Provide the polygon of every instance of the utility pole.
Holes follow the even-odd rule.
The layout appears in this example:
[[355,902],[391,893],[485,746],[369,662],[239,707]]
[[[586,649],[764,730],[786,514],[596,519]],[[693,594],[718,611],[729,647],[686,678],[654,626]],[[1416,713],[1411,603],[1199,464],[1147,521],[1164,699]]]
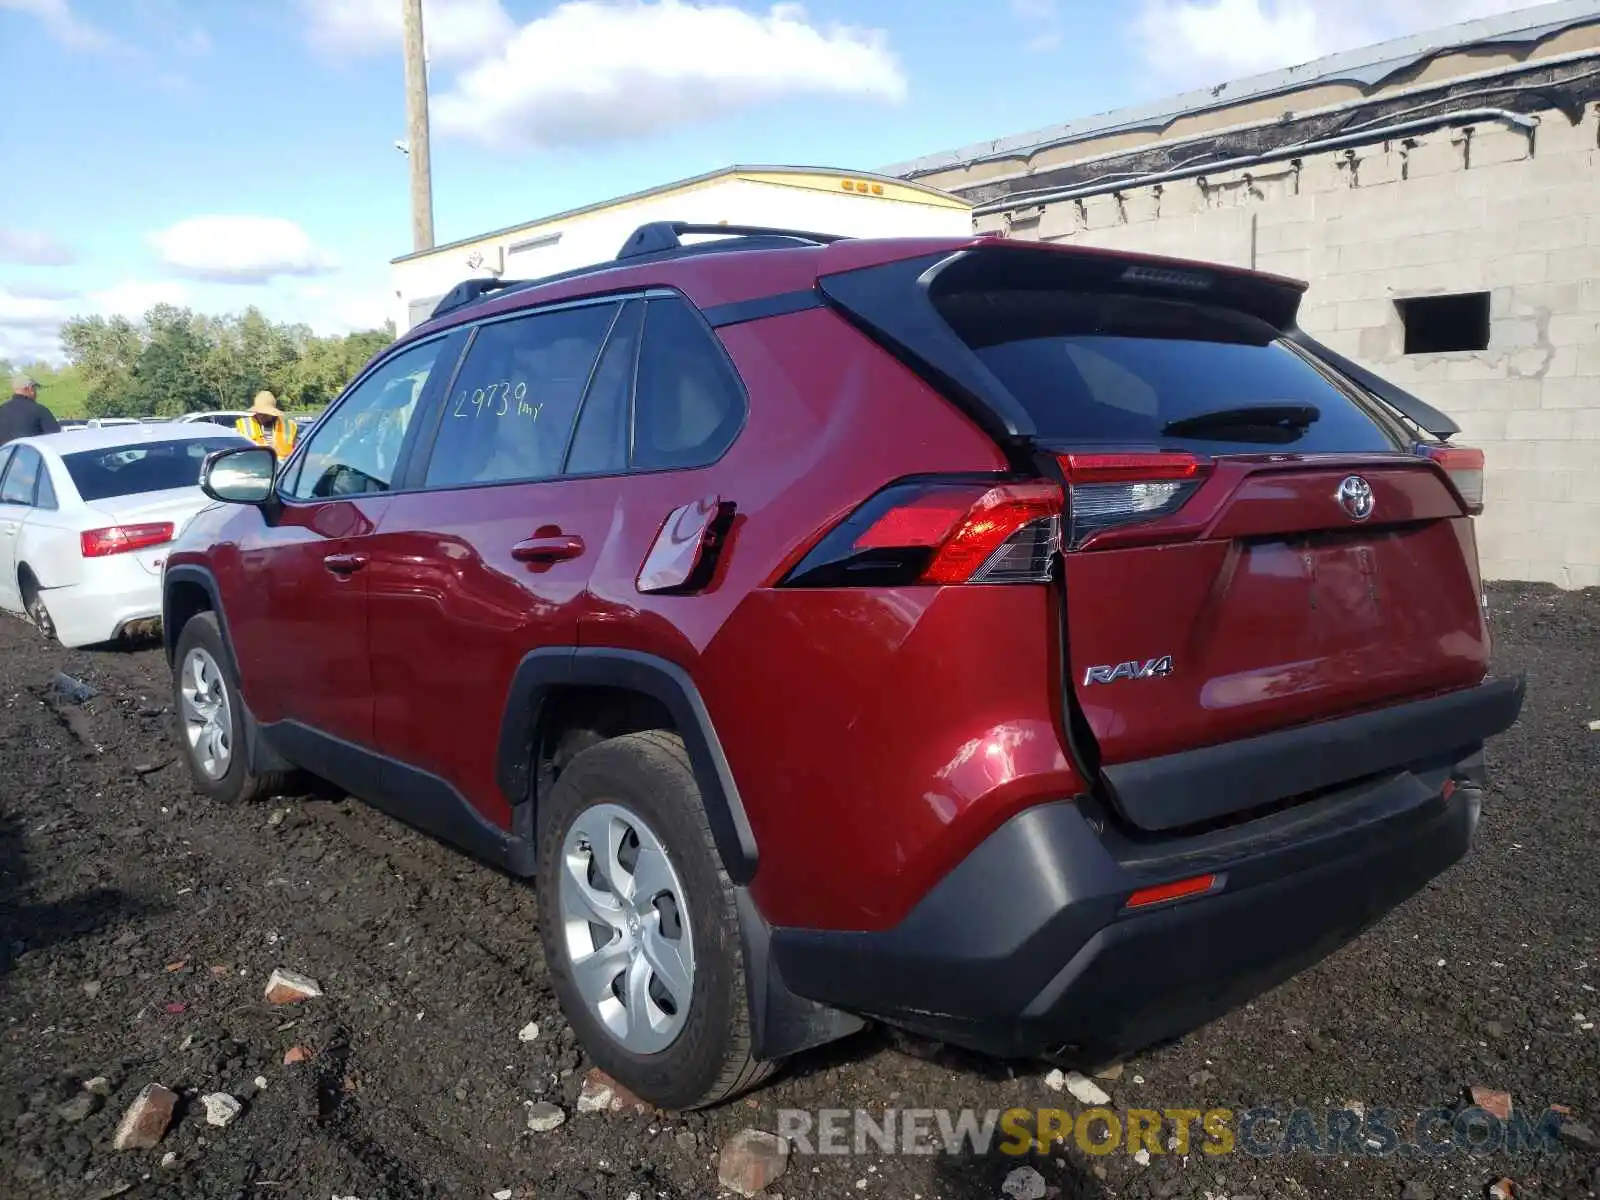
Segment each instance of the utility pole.
[[414,251],[431,250],[434,244],[427,78],[422,7],[422,0],[402,0],[404,7],[404,35],[410,189]]

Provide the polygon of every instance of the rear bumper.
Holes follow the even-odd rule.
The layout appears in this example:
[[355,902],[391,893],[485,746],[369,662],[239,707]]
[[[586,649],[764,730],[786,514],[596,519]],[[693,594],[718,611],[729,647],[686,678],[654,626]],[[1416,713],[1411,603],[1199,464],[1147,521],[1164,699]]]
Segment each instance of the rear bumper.
[[[1479,818],[1483,770],[1480,743],[1428,757],[1248,822],[1187,837],[1129,837],[1090,798],[1041,805],[1016,816],[985,840],[891,930],[865,932],[774,929],[772,963],[790,991],[820,1003],[879,1018],[988,1054],[1102,1061],[1184,1034],[1303,970],[1362,931],[1465,854]],[[1125,904],[1135,889],[1210,873],[1219,879],[1207,894],[1131,910]]]
[[80,583],[46,590],[43,596],[61,643],[69,647],[78,647],[114,641],[128,626],[159,620],[162,611],[159,577],[150,577],[140,569],[139,577],[125,572],[121,578],[90,578]]

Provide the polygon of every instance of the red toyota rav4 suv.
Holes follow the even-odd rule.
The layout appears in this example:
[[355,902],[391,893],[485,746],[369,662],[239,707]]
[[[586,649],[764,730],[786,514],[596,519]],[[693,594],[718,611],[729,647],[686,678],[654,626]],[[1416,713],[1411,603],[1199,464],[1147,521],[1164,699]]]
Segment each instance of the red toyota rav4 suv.
[[1522,680],[1492,679],[1471,515],[1482,505],[1482,454],[1449,445],[1449,419],[1297,330],[1301,283],[1208,265],[992,239],[854,240],[763,229],[646,225],[612,262],[541,281],[468,281],[365,369],[280,469],[266,449],[227,450],[208,459],[202,483],[216,500],[167,559],[164,618],[184,747],[199,790],[222,801],[261,795],[305,770],[536,884],[544,949],[562,1007],[593,1060],[644,1098],[667,1107],[703,1106],[757,1082],[777,1060],[878,1019],[985,1052],[1092,1063],[1179,1035],[1325,956],[1464,854],[1480,812],[1483,743],[1517,718]]

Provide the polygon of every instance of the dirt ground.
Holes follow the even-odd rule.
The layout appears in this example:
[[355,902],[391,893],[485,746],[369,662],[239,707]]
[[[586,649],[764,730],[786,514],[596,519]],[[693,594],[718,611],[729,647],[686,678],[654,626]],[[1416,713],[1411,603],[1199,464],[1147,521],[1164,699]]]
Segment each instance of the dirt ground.
[[[697,1115],[576,1112],[585,1064],[546,984],[531,887],[485,868],[357,803],[310,799],[228,809],[198,801],[169,742],[170,698],[160,650],[72,652],[44,644],[21,622],[0,621],[0,1196],[23,1198],[437,1197],[672,1198],[716,1195],[718,1148],[744,1126],[775,1130],[778,1109],[1083,1107],[1045,1085],[1042,1069],[904,1045],[877,1031],[801,1059],[752,1097]],[[1140,1057],[1102,1086],[1122,1109],[1364,1104],[1407,1112],[1458,1105],[1471,1083],[1508,1090],[1525,1113],[1561,1103],[1593,1130],[1600,1115],[1600,735],[1586,726],[1600,715],[1600,595],[1529,587],[1492,592],[1499,669],[1529,673],[1529,699],[1520,724],[1490,748],[1495,784],[1470,858],[1330,961],[1178,1044]],[[1516,1196],[1584,1197],[1600,1184],[1600,1147],[1544,1156],[1351,1154],[1092,1156],[1071,1143],[1022,1161],[1004,1154],[795,1156],[768,1193],[785,1197],[1074,1197],[1379,1197],[1480,1196],[1501,1175],[1516,1180]],[[121,1113],[150,1081],[181,1094],[174,1124],[154,1149],[115,1152],[110,1144]],[[280,965],[314,976],[325,995],[286,1009],[263,1001],[266,977]],[[243,1113],[226,1129],[208,1126],[199,1096],[220,1090],[243,1100]],[[554,1101],[569,1117],[553,1132],[527,1131],[527,1101]],[[81,704],[61,699],[51,681],[58,670],[89,682],[99,694]],[[82,1082],[101,1075],[110,1094],[83,1101]],[[1006,1182],[1024,1161],[1044,1179]],[[297,1045],[311,1060],[282,1065]]]

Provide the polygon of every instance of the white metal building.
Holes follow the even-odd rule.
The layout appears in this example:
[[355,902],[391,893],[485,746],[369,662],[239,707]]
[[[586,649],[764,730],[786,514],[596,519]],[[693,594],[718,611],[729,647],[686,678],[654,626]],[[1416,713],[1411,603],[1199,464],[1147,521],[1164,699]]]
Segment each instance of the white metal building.
[[471,277],[535,278],[613,258],[636,227],[654,221],[682,221],[705,224],[761,225],[857,236],[968,235],[972,230],[971,204],[927,185],[866,173],[793,166],[735,166],[451,243],[392,260],[396,328],[404,331],[426,319],[439,299],[456,284]]
[[1300,321],[1316,338],[1421,396],[1459,422],[1462,442],[1486,450],[1487,508],[1477,524],[1483,570],[1488,578],[1549,581],[1565,587],[1600,586],[1600,0],[1562,0],[1459,25],[1172,98],[923,158],[886,172],[953,192],[973,202],[977,230],[1017,238],[1113,247],[1244,265],[1310,281]]

